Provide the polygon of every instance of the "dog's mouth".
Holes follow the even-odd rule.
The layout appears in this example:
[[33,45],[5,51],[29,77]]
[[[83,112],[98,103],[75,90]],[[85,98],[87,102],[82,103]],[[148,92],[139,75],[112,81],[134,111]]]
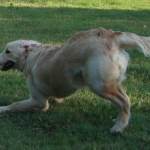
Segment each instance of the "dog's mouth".
[[14,66],[15,63],[12,61],[8,61],[2,65],[1,68],[2,71],[6,71],[10,69]]

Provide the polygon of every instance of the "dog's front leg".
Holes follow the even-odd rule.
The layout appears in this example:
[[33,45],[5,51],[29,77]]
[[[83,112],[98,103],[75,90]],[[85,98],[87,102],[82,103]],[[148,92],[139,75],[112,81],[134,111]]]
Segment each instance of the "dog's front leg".
[[13,104],[6,106],[4,106],[0,107],[0,113],[2,113],[6,111],[46,111],[49,107],[49,105],[48,100],[43,100],[45,99],[41,100],[35,99],[34,98],[30,98],[30,99],[18,102],[14,102]]

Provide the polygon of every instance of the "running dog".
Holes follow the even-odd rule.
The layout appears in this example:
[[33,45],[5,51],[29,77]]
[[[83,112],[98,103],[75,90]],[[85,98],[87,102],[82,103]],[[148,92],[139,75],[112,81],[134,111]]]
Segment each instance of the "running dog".
[[68,97],[84,86],[88,86],[94,93],[101,97],[109,100],[117,106],[119,110],[119,116],[114,120],[115,124],[110,131],[112,133],[120,133],[128,124],[130,116],[130,100],[123,88],[121,82],[125,79],[125,75],[129,60],[130,60],[129,56],[125,49],[137,49],[142,52],[148,57],[150,54],[150,37],[139,36],[133,33],[124,32],[109,30],[103,28],[100,28],[78,33],[71,37],[63,46],[57,45],[43,44],[30,40],[19,40],[8,43],[5,50],[0,55],[0,63],[2,72],[10,69],[15,68],[24,73],[31,96],[31,98],[20,102],[16,102],[8,106],[4,106],[0,107],[0,113],[7,111],[45,111],[49,108],[48,97],[63,98]]

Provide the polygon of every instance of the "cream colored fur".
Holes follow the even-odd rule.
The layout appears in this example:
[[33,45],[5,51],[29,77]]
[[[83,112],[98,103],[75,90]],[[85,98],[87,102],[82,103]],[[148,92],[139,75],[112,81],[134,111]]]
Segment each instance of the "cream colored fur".
[[78,33],[77,33],[66,42],[63,46],[46,44],[42,44],[35,41],[31,41],[21,40],[11,42],[6,45],[6,49],[0,55],[0,65],[2,65],[9,61],[16,63],[11,68],[16,68],[24,73],[31,96],[31,98],[20,102],[16,102],[8,106],[4,106],[0,107],[0,113],[7,111],[32,111],[30,110],[44,111],[49,108],[48,98],[53,97],[60,99],[67,97],[71,95],[79,89],[85,86],[89,86],[92,91],[98,95],[113,102],[117,106],[119,110],[119,115],[115,121],[116,123],[111,130],[111,133],[115,133],[122,132],[124,128],[128,125],[130,114],[130,100],[124,91],[122,87],[121,83],[125,78],[125,74],[129,60],[129,54],[123,49],[135,48],[143,52],[146,56],[150,55],[150,37],[142,37],[132,33],[121,32],[117,31],[107,30],[103,28],[100,28]]

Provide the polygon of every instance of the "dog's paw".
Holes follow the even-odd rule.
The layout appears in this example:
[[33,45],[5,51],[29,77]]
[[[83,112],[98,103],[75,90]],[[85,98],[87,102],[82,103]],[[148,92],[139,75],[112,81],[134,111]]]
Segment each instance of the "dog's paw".
[[64,101],[64,99],[59,99],[52,97],[50,97],[49,100],[50,103],[63,103]]
[[54,100],[58,103],[63,103],[64,101],[64,99],[56,99]]
[[112,119],[112,120],[115,124],[117,121],[117,119]]
[[124,131],[122,129],[118,128],[117,129],[114,125],[114,127],[110,129],[110,133],[113,134],[120,134]]
[[1,107],[0,108],[0,114],[5,112],[8,111],[8,107],[7,106],[3,106]]

